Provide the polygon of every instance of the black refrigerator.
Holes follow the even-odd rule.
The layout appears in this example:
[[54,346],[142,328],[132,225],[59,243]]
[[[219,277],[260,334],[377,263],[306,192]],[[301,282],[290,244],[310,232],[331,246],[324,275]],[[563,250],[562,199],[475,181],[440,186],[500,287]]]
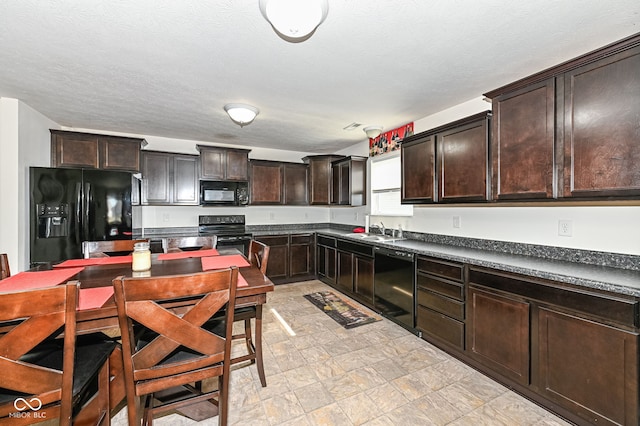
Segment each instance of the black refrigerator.
[[29,175],[30,199],[30,261],[32,267],[45,263],[54,263],[73,258],[82,258],[82,241],[132,239],[132,206],[131,202],[132,174],[127,172],[86,169],[54,168],[31,167]]

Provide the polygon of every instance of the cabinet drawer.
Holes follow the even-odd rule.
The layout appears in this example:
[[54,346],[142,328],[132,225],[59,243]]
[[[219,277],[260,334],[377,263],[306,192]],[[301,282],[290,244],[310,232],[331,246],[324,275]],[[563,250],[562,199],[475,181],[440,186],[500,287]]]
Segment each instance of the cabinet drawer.
[[464,320],[465,308],[464,302],[460,302],[444,296],[420,288],[418,291],[418,304],[449,316],[459,320]]
[[465,327],[464,323],[448,317],[445,315],[420,306],[417,307],[417,328],[427,334],[433,336],[450,344],[464,351]]
[[313,244],[314,242],[313,234],[307,234],[303,235],[291,235],[291,243],[292,245],[297,244]]
[[336,239],[334,238],[318,235],[317,238],[317,244],[329,247],[336,247]]
[[455,263],[448,262],[422,257],[418,257],[417,264],[417,270],[438,276],[454,280],[460,282],[462,282],[464,278],[463,274],[464,272],[463,265]]
[[464,285],[457,283],[441,280],[418,272],[417,277],[417,283],[418,287],[422,287],[429,290],[443,295],[460,301],[464,301]]
[[256,240],[264,243],[268,245],[269,246],[288,246],[288,239],[289,239],[288,235],[282,235],[280,236],[259,236],[255,237]]
[[337,240],[337,248],[347,252],[360,254],[369,257],[373,257],[373,246],[369,245],[360,244],[349,241]]

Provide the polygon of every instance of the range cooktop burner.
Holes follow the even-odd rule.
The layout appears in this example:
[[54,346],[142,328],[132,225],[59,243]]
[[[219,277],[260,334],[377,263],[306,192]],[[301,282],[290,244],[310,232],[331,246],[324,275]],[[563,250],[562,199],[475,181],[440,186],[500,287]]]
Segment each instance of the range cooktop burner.
[[199,216],[199,233],[202,235],[213,235],[233,237],[249,237],[252,235],[245,232],[245,219],[244,215],[205,215],[203,216]]

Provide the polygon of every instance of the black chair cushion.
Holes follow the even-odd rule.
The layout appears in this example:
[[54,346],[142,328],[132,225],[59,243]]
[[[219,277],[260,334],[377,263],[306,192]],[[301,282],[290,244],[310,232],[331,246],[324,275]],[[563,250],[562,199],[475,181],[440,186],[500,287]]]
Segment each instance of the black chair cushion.
[[[195,358],[203,355],[199,353],[183,346],[180,346],[172,352],[159,363],[159,365],[168,364],[176,362],[181,362]],[[136,341],[137,351],[143,348],[160,335],[159,334],[147,328],[142,328],[138,323],[134,327],[135,336],[138,336]],[[225,337],[226,332],[225,321],[210,319],[201,327],[221,337]]]
[[[75,353],[73,392],[74,405],[78,402],[84,400],[89,390],[93,390],[92,383],[98,372],[109,357],[118,344],[100,332],[88,335],[77,337]],[[44,342],[22,357],[21,360],[33,364],[58,370],[62,370],[63,360],[63,339],[57,339]],[[13,402],[16,397],[27,395],[6,389],[0,388],[0,403]]]

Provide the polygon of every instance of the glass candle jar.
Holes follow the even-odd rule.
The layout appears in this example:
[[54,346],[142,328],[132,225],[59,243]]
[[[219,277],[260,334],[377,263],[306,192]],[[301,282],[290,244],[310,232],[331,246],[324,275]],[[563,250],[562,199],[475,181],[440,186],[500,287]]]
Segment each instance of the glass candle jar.
[[148,271],[151,267],[151,254],[149,244],[148,242],[140,242],[134,244],[134,250],[132,254],[132,270],[136,272],[144,271]]

